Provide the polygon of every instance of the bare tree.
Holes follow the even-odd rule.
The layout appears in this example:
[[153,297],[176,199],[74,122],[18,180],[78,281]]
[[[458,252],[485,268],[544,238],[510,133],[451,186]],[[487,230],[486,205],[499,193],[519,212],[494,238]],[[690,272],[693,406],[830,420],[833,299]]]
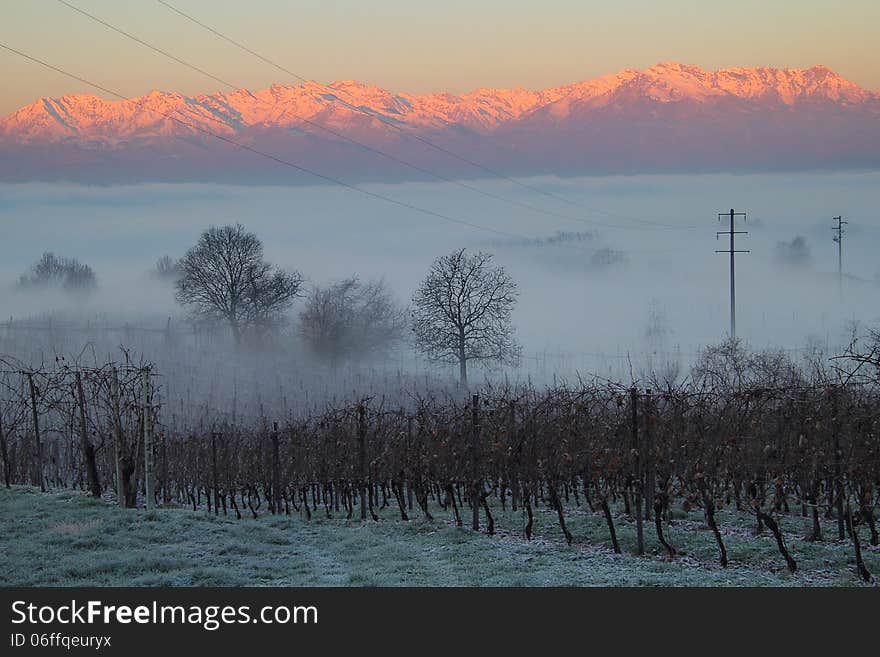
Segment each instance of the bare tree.
[[178,280],[182,273],[180,262],[168,255],[164,255],[158,259],[152,272],[153,276],[161,280],[172,282]]
[[461,384],[467,385],[467,366],[469,361],[494,361],[500,363],[516,363],[522,350],[515,339],[511,316],[517,297],[516,284],[503,267],[492,267],[490,254],[479,252],[470,256],[463,249],[435,260],[430,271],[413,296],[412,319],[415,345],[433,361],[459,363]]
[[315,354],[334,363],[340,360],[379,354],[387,351],[401,341],[405,333],[407,323],[405,309],[395,300],[384,281],[361,282],[356,276],[325,287],[315,287],[300,315],[300,333]]
[[211,227],[202,234],[197,244],[188,251],[179,263],[181,272],[176,284],[176,297],[179,303],[190,308],[196,317],[226,321],[230,326],[236,345],[240,345],[244,332],[254,329],[266,329],[277,325],[300,292],[304,278],[297,272],[285,272],[264,261],[262,244],[255,234],[248,232],[240,224],[233,226]]
[[69,292],[84,292],[93,290],[97,285],[94,271],[88,266],[72,258],[60,258],[50,252],[46,252],[32,267],[28,272],[20,277],[18,285],[22,289],[45,288],[59,288]]
[[727,392],[753,389],[795,386],[803,383],[804,373],[785,351],[772,349],[752,350],[741,339],[733,338],[716,345],[710,345],[701,350],[698,357],[691,370],[690,377],[694,384],[703,389],[713,389]]
[[650,347],[654,351],[661,349],[665,346],[666,341],[671,332],[666,311],[657,299],[652,299],[649,305],[647,325],[644,330],[644,336]]
[[810,248],[806,240],[803,236],[797,236],[790,241],[781,241],[776,244],[774,255],[776,262],[785,266],[801,268],[807,267],[811,264],[812,258]]
[[852,381],[866,383],[875,383],[880,382],[880,329],[870,329],[866,335],[860,335],[858,327],[853,327],[849,343],[843,353],[833,357],[834,369],[840,379],[847,382]]
[[621,251],[604,247],[596,250],[591,256],[589,262],[590,267],[598,269],[609,268],[627,263],[627,256]]

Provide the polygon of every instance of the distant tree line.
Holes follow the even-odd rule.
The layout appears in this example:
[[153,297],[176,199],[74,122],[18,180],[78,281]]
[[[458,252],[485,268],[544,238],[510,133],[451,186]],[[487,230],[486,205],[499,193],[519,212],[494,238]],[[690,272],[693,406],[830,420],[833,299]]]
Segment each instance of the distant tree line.
[[[409,309],[397,300],[383,279],[366,281],[354,276],[306,291],[306,279],[299,271],[287,271],[266,261],[262,241],[240,224],[208,228],[180,260],[165,255],[158,259],[150,275],[174,285],[176,301],[189,312],[194,322],[220,322],[229,327],[236,347],[264,343],[287,323],[295,300],[306,297],[298,318],[298,333],[314,356],[333,364],[386,354],[407,339],[431,361],[457,364],[461,383],[467,384],[469,366],[474,363],[515,364],[522,350],[515,338],[512,317],[518,295],[516,283],[503,267],[494,265],[492,254],[459,250],[436,259],[412,297]],[[17,281],[21,290],[54,288],[67,292],[89,292],[98,285],[92,268],[72,258],[62,258],[48,252]],[[552,241],[581,240],[583,234],[558,234]],[[603,257],[610,262],[615,258],[603,250]]]
[[18,287],[23,290],[48,289],[58,289],[68,292],[88,292],[94,290],[98,284],[94,271],[88,266],[75,259],[59,257],[51,252],[46,252],[27,272],[21,275],[18,281]]

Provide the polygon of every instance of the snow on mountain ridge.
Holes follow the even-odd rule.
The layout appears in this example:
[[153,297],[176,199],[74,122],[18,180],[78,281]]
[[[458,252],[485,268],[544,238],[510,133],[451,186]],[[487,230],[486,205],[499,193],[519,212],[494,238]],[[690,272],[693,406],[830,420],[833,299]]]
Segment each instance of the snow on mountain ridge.
[[627,69],[607,76],[543,90],[481,88],[459,96],[447,93],[420,95],[393,92],[353,80],[340,80],[324,86],[313,81],[297,85],[274,84],[260,91],[240,90],[188,97],[175,92],[152,91],[142,96],[120,101],[108,101],[91,94],[66,95],[57,99],[43,98],[0,119],[0,134],[19,143],[87,140],[112,146],[133,139],[148,139],[208,130],[231,136],[247,128],[298,129],[306,118],[341,131],[360,126],[381,127],[380,121],[363,116],[361,109],[383,120],[422,129],[439,129],[456,124],[484,134],[524,118],[558,121],[601,107],[625,107],[644,102],[665,104],[684,101],[705,104],[729,98],[788,105],[804,100],[816,100],[842,104],[857,104],[880,98],[821,65],[806,69],[742,68],[733,67],[709,71],[675,62],[662,62],[642,71]]

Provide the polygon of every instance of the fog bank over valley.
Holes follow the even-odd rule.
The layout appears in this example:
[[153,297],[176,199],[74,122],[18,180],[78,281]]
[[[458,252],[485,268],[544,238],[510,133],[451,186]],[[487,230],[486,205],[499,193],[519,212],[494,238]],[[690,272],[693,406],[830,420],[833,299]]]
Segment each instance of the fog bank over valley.
[[[728,272],[727,237],[714,234],[729,227],[716,216],[732,208],[749,213],[747,222],[737,222],[737,248],[751,251],[737,256],[737,332],[752,348],[785,348],[795,355],[817,349],[832,353],[846,342],[854,323],[866,327],[876,323],[880,269],[874,249],[880,230],[876,212],[880,172],[805,174],[603,177],[570,179],[538,178],[526,181],[553,197],[500,181],[468,181],[471,186],[547,211],[542,213],[482,196],[455,185],[423,183],[372,185],[365,189],[491,230],[480,230],[334,187],[179,185],[85,186],[37,183],[0,185],[0,317],[0,352],[26,351],[25,356],[83,349],[85,341],[106,354],[125,340],[117,333],[64,332],[73,323],[130,329],[131,348],[158,364],[182,364],[159,329],[187,327],[186,314],[175,302],[173,283],[150,274],[162,254],[180,258],[208,226],[240,223],[264,242],[266,260],[306,276],[305,291],[355,275],[366,281],[382,279],[400,302],[407,304],[435,258],[461,248],[491,252],[517,282],[520,296],[512,318],[524,353],[520,366],[474,374],[540,383],[590,373],[626,379],[651,367],[687,366],[702,346],[722,341],[728,332]],[[406,346],[376,361],[338,364],[330,371],[305,355],[294,325],[305,299],[294,303],[290,325],[270,349],[284,358],[187,349],[187,357],[208,373],[216,361],[263,363],[291,390],[310,371],[323,382],[326,393],[343,396],[372,376],[387,387],[436,376],[452,381],[455,368],[431,366]],[[90,295],[18,290],[15,283],[46,252],[78,260],[94,269],[98,288]],[[838,292],[837,245],[832,240],[832,216],[845,218],[843,293]],[[24,331],[21,324],[45,326],[50,315],[56,329]],[[4,327],[11,318],[20,328]]]

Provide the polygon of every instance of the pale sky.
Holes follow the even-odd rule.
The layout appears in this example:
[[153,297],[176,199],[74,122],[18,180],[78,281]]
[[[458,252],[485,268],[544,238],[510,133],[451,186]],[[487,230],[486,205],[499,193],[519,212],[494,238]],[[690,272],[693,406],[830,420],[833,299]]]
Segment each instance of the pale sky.
[[[741,0],[723,3],[704,0],[605,0],[445,0],[431,3],[421,0],[167,0],[174,5],[304,77],[326,83],[341,79],[354,79],[398,91],[421,93],[444,90],[459,93],[480,87],[544,88],[671,60],[712,69],[725,66],[766,66],[801,68],[821,63],[868,89],[880,90],[880,49],[876,41],[880,15],[878,0]],[[131,97],[157,89],[193,94],[217,91],[221,85],[166,59],[51,0],[1,0],[0,41]],[[260,89],[274,82],[294,84],[298,82],[176,15],[153,0],[67,0],[76,5],[239,86]],[[42,96],[95,91],[0,50],[1,116]]]

